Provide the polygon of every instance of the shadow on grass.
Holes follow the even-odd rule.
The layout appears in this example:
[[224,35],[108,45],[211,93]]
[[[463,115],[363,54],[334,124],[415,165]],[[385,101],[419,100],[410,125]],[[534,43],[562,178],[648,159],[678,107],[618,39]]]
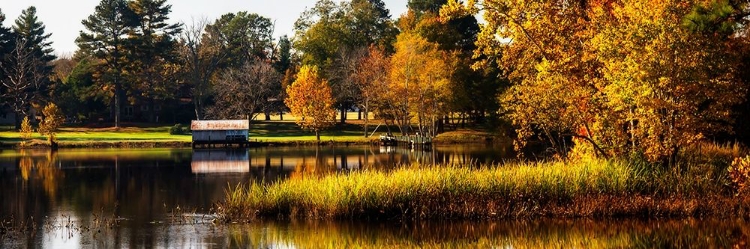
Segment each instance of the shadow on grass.
[[[293,122],[258,122],[251,125],[250,134],[251,137],[283,138],[290,137],[314,136],[314,132],[301,129],[298,125]],[[338,124],[321,132],[321,136],[363,136],[363,126],[355,124]]]

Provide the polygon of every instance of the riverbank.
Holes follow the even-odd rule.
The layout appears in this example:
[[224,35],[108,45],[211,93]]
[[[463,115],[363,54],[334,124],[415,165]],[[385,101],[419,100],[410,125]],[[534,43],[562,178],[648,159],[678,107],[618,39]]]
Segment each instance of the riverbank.
[[637,160],[614,160],[590,159],[573,162],[562,161],[485,165],[475,168],[456,165],[425,166],[416,164],[392,170],[355,171],[326,176],[312,176],[292,178],[265,185],[258,183],[234,187],[227,192],[226,201],[218,204],[225,221],[238,222],[265,218],[314,219],[435,219],[496,219],[550,217],[737,217],[750,218],[750,198],[745,194],[737,195],[731,186],[725,161],[716,157],[696,157],[675,167],[657,166]]
[[[61,128],[57,136],[58,148],[188,148],[192,146],[192,138],[190,134],[169,134],[170,126],[144,127],[135,126],[131,127],[111,128],[97,128],[67,127]],[[287,121],[265,121],[253,123],[250,132],[251,146],[294,146],[315,145],[319,144],[314,134],[300,129],[295,123]],[[332,145],[375,144],[379,143],[378,136],[386,130],[382,130],[372,136],[365,137],[361,124],[348,124],[337,126],[322,133],[320,144]],[[438,144],[479,143],[497,141],[496,136],[484,131],[467,129],[447,132],[438,136],[434,141]],[[7,129],[0,131],[0,148],[49,148],[50,144],[46,138],[35,132],[30,140],[22,140],[18,131]]]

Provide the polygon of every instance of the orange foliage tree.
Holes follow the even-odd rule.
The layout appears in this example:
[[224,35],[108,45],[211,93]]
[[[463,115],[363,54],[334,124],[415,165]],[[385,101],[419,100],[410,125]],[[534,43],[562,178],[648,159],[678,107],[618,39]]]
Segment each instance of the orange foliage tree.
[[336,114],[333,104],[334,101],[332,96],[331,89],[327,81],[321,78],[317,66],[303,66],[297,75],[297,79],[286,89],[287,97],[284,103],[289,107],[291,114],[297,117],[296,123],[301,127],[315,132],[317,141],[320,141],[320,131],[333,125]]
[[[575,137],[576,146],[588,147],[590,152],[606,157],[640,153],[653,162],[672,162],[679,150],[713,133],[726,131],[731,123],[731,106],[741,102],[746,90],[737,77],[741,69],[737,47],[744,40],[737,16],[747,9],[747,4],[720,6],[722,1],[678,0],[654,1],[649,0],[559,1],[479,1],[471,0],[465,5],[457,0],[450,0],[441,13],[444,18],[476,13],[482,8],[486,22],[478,38],[476,55],[488,58],[477,67],[486,66],[488,62],[497,61],[512,83],[512,87],[502,96],[503,110],[517,128],[519,147],[535,134],[548,138],[551,145],[560,152],[567,152],[566,138]],[[712,29],[710,24],[720,28]]]
[[395,44],[396,52],[391,58],[390,84],[388,98],[395,108],[402,134],[406,134],[412,118],[416,118],[418,125],[418,131],[422,134],[435,134],[434,124],[438,117],[445,112],[450,72],[447,68],[447,55],[438,49],[438,45],[430,42],[418,34],[410,32],[404,32],[399,35]]
[[358,105],[362,108],[365,114],[364,119],[364,136],[368,137],[369,112],[373,111],[373,106],[380,113],[384,110],[390,108],[382,108],[388,104],[381,100],[387,91],[389,78],[388,77],[388,72],[390,69],[390,58],[380,49],[374,46],[370,46],[366,55],[358,60],[352,77],[361,95],[358,101]]

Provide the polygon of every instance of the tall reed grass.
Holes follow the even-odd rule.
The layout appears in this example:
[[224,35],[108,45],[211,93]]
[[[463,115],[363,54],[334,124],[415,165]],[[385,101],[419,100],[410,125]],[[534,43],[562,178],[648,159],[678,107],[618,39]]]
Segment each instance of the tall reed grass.
[[588,159],[575,162],[558,161],[513,163],[500,165],[485,165],[478,168],[455,165],[426,166],[415,164],[388,171],[378,170],[357,171],[326,176],[315,176],[288,179],[269,184],[254,183],[229,188],[225,201],[219,205],[220,212],[229,220],[243,220],[261,217],[310,218],[355,218],[359,217],[395,219],[476,219],[544,216],[697,216],[724,213],[734,215],[747,213],[743,207],[750,203],[746,197],[734,198],[728,183],[726,166],[706,164],[692,164],[675,167],[653,165],[639,160],[617,160]]

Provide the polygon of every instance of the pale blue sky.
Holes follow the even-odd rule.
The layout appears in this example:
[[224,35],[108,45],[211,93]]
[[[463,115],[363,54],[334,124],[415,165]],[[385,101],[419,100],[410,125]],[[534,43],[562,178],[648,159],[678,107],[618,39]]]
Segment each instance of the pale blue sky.
[[[191,23],[193,18],[198,19],[204,17],[211,21],[228,12],[246,11],[268,17],[276,22],[275,38],[285,34],[292,36],[293,23],[306,8],[314,6],[316,0],[285,0],[281,1],[267,0],[169,0],[168,3],[172,5],[171,22]],[[37,8],[37,14],[39,18],[46,26],[46,31],[52,34],[51,38],[56,54],[72,54],[77,48],[74,41],[82,27],[81,21],[93,13],[100,0],[4,0],[0,4],[0,8],[6,16],[3,26],[10,27],[23,9],[33,5]],[[384,0],[394,19],[398,17],[406,11],[407,0]]]

